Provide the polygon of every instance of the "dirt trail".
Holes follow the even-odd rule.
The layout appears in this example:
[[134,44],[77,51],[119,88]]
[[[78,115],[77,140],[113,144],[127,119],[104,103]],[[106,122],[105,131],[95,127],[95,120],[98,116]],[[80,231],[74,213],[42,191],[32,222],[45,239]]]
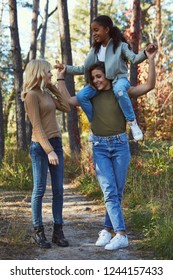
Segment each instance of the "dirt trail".
[[[70,246],[65,248],[60,247],[53,243],[51,249],[45,249],[37,248],[37,256],[33,259],[44,260],[99,260],[103,259],[108,260],[127,260],[144,259],[143,254],[137,250],[137,245],[140,241],[133,234],[128,232],[129,242],[130,244],[128,248],[121,249],[116,251],[106,251],[103,247],[99,247],[95,246],[95,242],[98,236],[98,233],[102,228],[104,217],[105,210],[104,206],[97,205],[92,201],[88,200],[85,196],[76,193],[74,186],[71,184],[65,184],[64,187],[65,190],[64,195],[64,208],[63,212],[64,222],[64,228],[63,226],[65,237],[68,239]],[[46,193],[43,202],[43,219],[45,227],[45,232],[48,240],[51,241],[52,234],[51,209],[51,201],[52,197],[50,184],[49,186],[48,184]],[[147,258],[145,255],[145,259]]]

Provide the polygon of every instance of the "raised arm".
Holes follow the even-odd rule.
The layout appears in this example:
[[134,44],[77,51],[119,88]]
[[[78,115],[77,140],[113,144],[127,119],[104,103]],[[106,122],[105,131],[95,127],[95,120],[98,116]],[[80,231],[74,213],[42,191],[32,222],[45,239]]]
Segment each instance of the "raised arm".
[[65,75],[66,67],[64,64],[59,63],[58,59],[57,61],[56,59],[55,69],[57,69],[57,74],[58,88],[57,90],[61,92],[63,94],[67,101],[69,105],[73,106],[77,106],[79,105],[77,100],[76,96],[71,96],[66,87],[64,76]]
[[135,87],[130,87],[130,89],[128,91],[129,96],[133,98],[136,98],[141,96],[145,94],[151,90],[155,87],[155,80],[156,76],[155,69],[155,59],[154,61],[157,51],[156,49],[156,51],[152,53],[146,52],[147,58],[148,56],[149,64],[148,77],[146,82]]

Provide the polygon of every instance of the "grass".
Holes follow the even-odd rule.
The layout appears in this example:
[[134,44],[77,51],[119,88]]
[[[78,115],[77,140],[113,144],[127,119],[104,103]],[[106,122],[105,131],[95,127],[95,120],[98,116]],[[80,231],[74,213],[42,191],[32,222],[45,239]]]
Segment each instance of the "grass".
[[4,158],[1,164],[1,172],[0,183],[0,187],[7,188],[13,190],[31,190],[32,188],[32,178],[31,161],[28,152],[22,151],[18,151],[14,149],[9,149],[6,153]]

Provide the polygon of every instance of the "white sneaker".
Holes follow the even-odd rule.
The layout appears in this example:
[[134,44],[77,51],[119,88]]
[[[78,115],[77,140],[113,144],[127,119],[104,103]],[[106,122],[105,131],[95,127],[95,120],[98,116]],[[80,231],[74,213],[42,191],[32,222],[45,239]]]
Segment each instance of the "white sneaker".
[[143,134],[136,121],[136,118],[134,121],[130,121],[127,123],[131,126],[130,127],[132,134],[133,138],[137,141],[142,140],[143,138]]
[[108,250],[115,250],[129,246],[128,245],[128,240],[127,235],[123,235],[117,234],[116,235],[115,237],[111,239],[110,243],[105,246],[105,249]]
[[96,242],[95,245],[98,246],[104,246],[109,243],[112,237],[111,233],[104,229],[103,230],[99,232],[99,237]]

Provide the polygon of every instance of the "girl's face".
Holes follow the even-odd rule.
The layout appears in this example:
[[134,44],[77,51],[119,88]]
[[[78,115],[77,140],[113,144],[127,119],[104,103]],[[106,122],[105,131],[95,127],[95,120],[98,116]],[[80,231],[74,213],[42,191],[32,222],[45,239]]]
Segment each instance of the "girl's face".
[[98,90],[107,90],[111,88],[111,81],[106,78],[104,73],[101,70],[97,69],[93,69],[91,73],[93,86]]
[[106,46],[108,42],[110,39],[109,31],[109,27],[105,27],[96,22],[94,22],[91,24],[91,28],[93,36],[95,41],[102,44],[104,46]]
[[45,85],[50,84],[51,84],[51,79],[53,75],[51,72],[51,70],[49,70],[45,76],[44,78],[45,82]]

